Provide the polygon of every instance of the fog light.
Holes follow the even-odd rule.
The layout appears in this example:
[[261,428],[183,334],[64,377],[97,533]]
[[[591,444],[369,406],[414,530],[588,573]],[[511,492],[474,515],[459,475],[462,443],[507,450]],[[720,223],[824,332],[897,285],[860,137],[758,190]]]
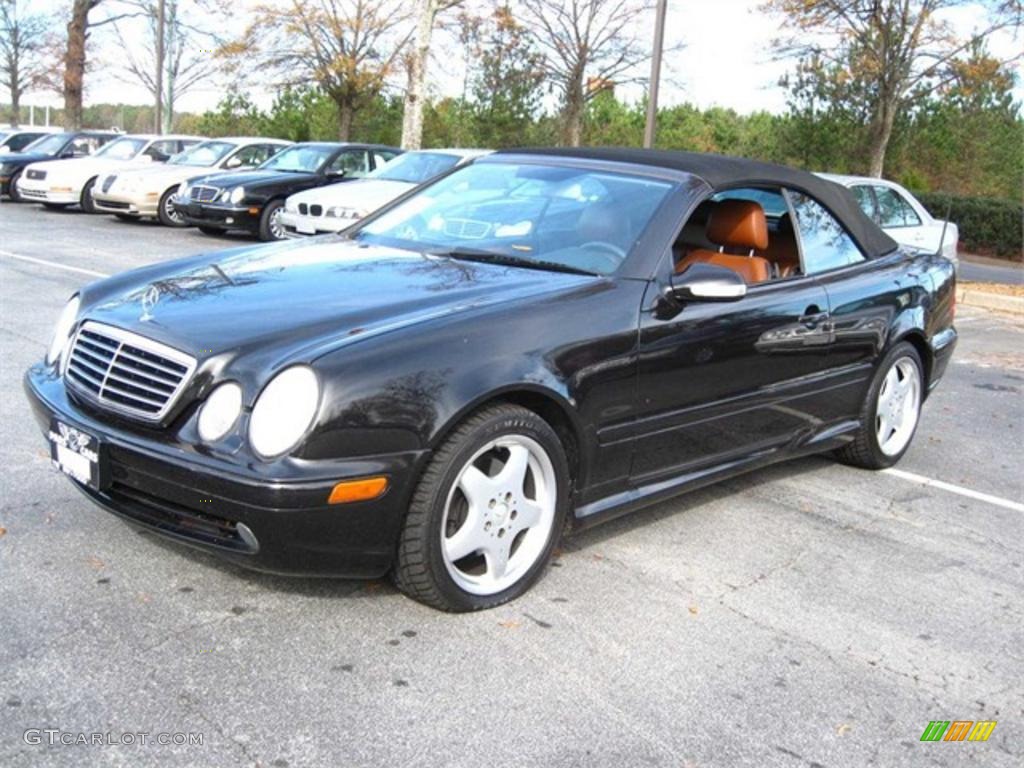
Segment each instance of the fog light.
[[383,495],[388,487],[388,479],[382,476],[357,480],[340,482],[333,488],[328,500],[328,504],[341,504],[376,499]]

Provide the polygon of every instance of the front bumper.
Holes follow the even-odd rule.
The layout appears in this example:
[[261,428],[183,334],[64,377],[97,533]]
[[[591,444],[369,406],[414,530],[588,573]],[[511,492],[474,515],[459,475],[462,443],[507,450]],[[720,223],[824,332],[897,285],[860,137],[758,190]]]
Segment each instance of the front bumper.
[[175,209],[183,218],[188,225],[212,227],[228,230],[243,230],[253,234],[258,234],[262,206],[239,206],[228,204],[184,202],[175,197],[172,203]]
[[[390,569],[413,483],[425,453],[412,452],[330,462],[308,462],[302,478],[273,479],[262,475],[258,466],[231,465],[230,471],[209,455],[161,440],[159,432],[146,434],[118,427],[69,395],[60,377],[50,367],[40,364],[25,373],[24,387],[34,415],[44,434],[49,431],[52,417],[99,438],[105,482],[99,491],[68,478],[78,489],[98,505],[147,530],[215,554],[242,566],[271,573],[369,578],[380,577]],[[325,502],[338,480],[386,474],[390,487],[381,498],[371,501],[330,506]]]
[[295,212],[283,211],[280,221],[287,237],[298,238],[317,235],[341,232],[356,223],[356,219],[342,219],[334,217],[305,215]]
[[96,209],[103,212],[115,214],[124,214],[142,217],[156,217],[158,212],[159,198],[159,193],[141,193],[137,194],[119,193],[104,193],[94,190],[92,196]]
[[18,181],[18,192],[25,200],[55,204],[78,204],[80,200],[81,190],[75,190],[72,185],[55,184],[51,185],[48,180],[38,180],[28,179],[24,176]]

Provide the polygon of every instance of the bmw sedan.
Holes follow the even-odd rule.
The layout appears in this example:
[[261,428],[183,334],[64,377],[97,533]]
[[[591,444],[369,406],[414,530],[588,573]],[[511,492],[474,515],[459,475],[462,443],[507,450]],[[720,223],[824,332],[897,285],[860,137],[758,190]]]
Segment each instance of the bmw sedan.
[[541,576],[563,532],[597,523],[683,492],[792,457],[827,452],[854,466],[877,470],[895,464],[910,447],[925,402],[944,374],[956,343],[954,266],[939,255],[903,250],[868,218],[845,188],[801,171],[722,156],[635,150],[504,151],[483,157],[395,201],[340,235],[201,255],[142,268],[87,285],[68,300],[45,356],[25,375],[25,389],[55,465],[88,499],[133,524],[253,568],[276,572],[361,577],[390,575],[403,592],[440,610],[467,611],[495,606],[522,594]]

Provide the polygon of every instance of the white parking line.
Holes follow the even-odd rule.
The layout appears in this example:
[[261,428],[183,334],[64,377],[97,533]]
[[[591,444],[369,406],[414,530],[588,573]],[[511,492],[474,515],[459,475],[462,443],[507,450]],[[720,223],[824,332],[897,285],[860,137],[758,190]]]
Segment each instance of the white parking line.
[[50,267],[97,277],[108,277],[108,274],[83,268],[75,267],[32,257],[20,255],[3,250],[0,250],[0,256],[4,256],[10,258]]
[[1018,512],[1024,512],[1024,504],[941,481],[894,468],[889,468],[881,471],[887,474],[912,482],[933,487],[963,496],[988,503]]

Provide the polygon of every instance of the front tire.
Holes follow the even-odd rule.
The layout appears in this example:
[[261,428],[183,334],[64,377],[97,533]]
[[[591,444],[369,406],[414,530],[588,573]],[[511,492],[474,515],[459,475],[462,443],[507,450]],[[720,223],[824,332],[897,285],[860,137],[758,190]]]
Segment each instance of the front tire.
[[861,426],[852,442],[836,451],[839,461],[866,469],[884,469],[897,463],[910,446],[918,425],[924,392],[923,367],[920,356],[914,346],[906,342],[900,342],[892,347],[880,363],[868,391],[861,413]]
[[186,222],[182,216],[173,206],[173,197],[176,192],[177,186],[168,190],[162,195],[158,205],[158,218],[161,224],[168,227],[181,228],[187,226]]
[[80,201],[80,207],[85,213],[94,214],[98,212],[92,196],[92,192],[97,178],[93,178],[88,181],[82,191]]
[[263,242],[284,240],[285,236],[283,226],[280,221],[280,217],[283,210],[283,201],[279,200],[275,200],[266,204],[260,218],[258,238]]
[[397,561],[393,575],[396,584],[406,595],[435,608],[454,612],[475,611],[500,605],[525,593],[542,574],[560,537],[568,513],[570,476],[564,448],[552,427],[534,412],[517,406],[504,404],[486,408],[465,420],[434,454],[417,485],[399,542]]
[[11,201],[14,202],[23,202],[23,198],[17,188],[17,184],[23,174],[23,170],[20,170],[12,176],[9,182],[8,194]]

